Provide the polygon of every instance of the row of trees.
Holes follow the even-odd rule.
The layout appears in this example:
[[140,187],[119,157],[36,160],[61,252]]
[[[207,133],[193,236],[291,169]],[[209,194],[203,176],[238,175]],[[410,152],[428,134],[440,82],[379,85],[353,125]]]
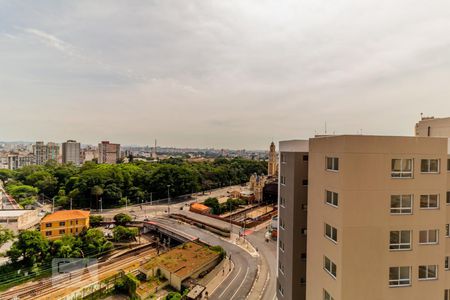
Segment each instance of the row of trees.
[[101,199],[104,208],[113,207],[130,203],[137,203],[154,199],[166,198],[169,190],[171,197],[202,191],[232,184],[239,184],[247,181],[252,173],[262,174],[266,172],[267,163],[240,158],[229,159],[218,158],[211,162],[197,162],[193,163],[180,159],[170,159],[161,161],[157,163],[143,162],[136,162],[124,164],[111,165],[88,162],[80,167],[50,162],[43,166],[27,166],[15,171],[7,170],[0,170],[0,180],[6,181],[6,190],[23,205],[32,204],[39,197],[55,200],[57,204],[67,208],[71,199],[74,208],[97,208]]
[[235,199],[231,198],[227,199],[227,201],[223,203],[219,203],[218,199],[214,197],[210,197],[203,202],[203,204],[211,208],[211,213],[215,215],[219,215],[236,210],[239,206],[243,205],[247,205],[247,201],[242,199]]

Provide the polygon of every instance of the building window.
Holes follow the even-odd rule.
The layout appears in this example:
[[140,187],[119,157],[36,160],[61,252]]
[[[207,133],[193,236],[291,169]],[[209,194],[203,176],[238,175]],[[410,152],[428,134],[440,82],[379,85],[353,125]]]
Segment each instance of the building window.
[[323,300],[334,300],[334,299],[324,288],[323,293]]
[[301,231],[302,235],[306,236],[307,234],[307,228],[302,228]]
[[393,214],[412,214],[412,208],[413,196],[411,195],[392,195],[391,198],[391,202],[390,213]]
[[391,177],[396,178],[412,178],[413,176],[413,160],[411,159],[392,159],[391,170]]
[[278,282],[278,290],[282,297],[283,295],[284,297],[284,289],[282,287],[280,282]]
[[307,155],[303,155],[303,161],[308,161],[309,160],[309,156]]
[[279,225],[281,229],[285,230],[285,224],[284,219],[280,217],[279,220],[280,224],[279,222],[280,225]]
[[59,229],[59,234],[65,234],[65,229],[61,229],[60,231]]
[[286,155],[283,153],[281,153],[281,163],[284,164],[286,163]]
[[449,171],[450,173],[450,159],[447,159],[447,171]]
[[281,185],[285,185],[286,183],[286,177],[284,176],[280,176],[280,181]]
[[450,204],[450,191],[447,191],[446,196],[446,203],[449,204]]
[[61,222],[59,222],[59,226],[65,226],[65,222],[63,221]]
[[46,236],[51,236],[52,234],[52,232],[50,231],[46,231]]
[[284,250],[285,250],[283,241],[279,240],[279,247],[282,252],[284,252]]
[[76,225],[78,225],[78,220],[76,220]]
[[390,231],[390,250],[410,250],[411,248],[411,231]]
[[437,265],[422,265],[418,267],[419,276],[419,280],[432,280],[437,279]]
[[446,224],[446,237],[450,237],[450,224]]
[[419,244],[437,244],[438,242],[438,230],[434,229],[435,230],[423,230],[419,232]]
[[326,203],[333,206],[338,207],[338,193],[329,191],[326,191]]
[[421,172],[424,173],[439,173],[439,159],[422,159],[421,162]]
[[307,254],[305,253],[301,253],[301,257],[300,257],[302,261],[306,261],[307,259]]
[[444,300],[450,300],[450,289],[445,289],[444,292]]
[[400,267],[390,267],[389,270],[389,286],[393,287],[398,286],[406,286],[411,284],[411,267],[407,266],[404,266]]
[[304,186],[308,186],[308,181],[309,180],[305,179],[303,180],[302,181],[302,185]]
[[330,274],[333,278],[336,278],[337,270],[336,264],[331,261],[328,257],[324,256],[324,268],[326,272]]
[[421,195],[420,198],[420,208],[423,209],[438,209],[439,207],[439,198],[437,194],[433,194],[431,195]]
[[335,157],[326,157],[326,170],[337,171],[339,170],[339,158]]
[[280,205],[283,207],[285,207],[285,198],[280,196]]
[[52,223],[46,223],[45,226],[46,224],[46,228],[52,227]]
[[279,268],[280,272],[284,275],[284,266],[279,260]]
[[450,257],[448,256],[446,256],[445,259],[444,267],[446,271],[447,269],[447,272],[450,268],[449,259]]
[[334,227],[330,225],[325,223],[324,230],[325,231],[325,235],[328,239],[332,240],[332,241],[337,243],[337,229]]

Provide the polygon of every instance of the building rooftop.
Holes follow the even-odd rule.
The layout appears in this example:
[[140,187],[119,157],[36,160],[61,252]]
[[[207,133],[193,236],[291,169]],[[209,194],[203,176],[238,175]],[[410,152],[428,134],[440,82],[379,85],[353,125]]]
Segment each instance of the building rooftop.
[[89,211],[77,210],[61,210],[63,211],[58,211],[51,214],[47,215],[43,218],[41,222],[66,221],[65,220],[81,219],[88,218],[89,218],[90,213]]
[[0,210],[0,217],[18,217],[29,212],[33,211],[34,210],[16,209],[12,209],[8,210]]
[[146,269],[151,269],[157,267],[164,269],[182,278],[185,278],[190,276],[206,264],[217,258],[219,253],[208,248],[210,247],[192,242],[190,242],[175,248],[155,258],[143,266]]

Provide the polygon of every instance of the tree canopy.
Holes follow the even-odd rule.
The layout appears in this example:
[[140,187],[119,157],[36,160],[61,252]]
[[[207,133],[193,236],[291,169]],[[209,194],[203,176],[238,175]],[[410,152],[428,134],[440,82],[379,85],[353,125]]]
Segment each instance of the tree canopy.
[[237,158],[230,159],[224,158],[218,158],[213,161],[195,162],[189,162],[180,158],[152,162],[135,161],[131,163],[111,165],[88,162],[79,167],[69,164],[48,163],[42,166],[27,166],[14,171],[0,172],[0,180],[5,181],[7,191],[23,205],[34,203],[39,196],[48,199],[54,198],[57,205],[68,209],[72,198],[73,208],[99,208],[100,198],[104,208],[117,207],[125,203],[134,204],[150,200],[150,194],[154,200],[166,198],[169,191],[171,197],[217,188],[231,184],[240,184],[246,182],[253,173],[265,174],[267,166],[266,162]]

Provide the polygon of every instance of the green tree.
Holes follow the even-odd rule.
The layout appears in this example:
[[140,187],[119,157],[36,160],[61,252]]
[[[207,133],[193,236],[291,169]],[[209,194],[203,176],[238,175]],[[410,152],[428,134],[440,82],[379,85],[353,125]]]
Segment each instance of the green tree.
[[9,179],[13,178],[15,173],[14,172],[14,171],[7,169],[0,169],[0,181],[4,182],[3,183],[3,184]]
[[14,238],[14,234],[11,230],[7,228],[2,228],[4,227],[0,226],[0,247],[1,247],[7,242],[13,239]]
[[208,198],[202,203],[205,205],[211,208],[211,213],[217,215],[221,214],[221,208],[219,202],[217,198]]
[[45,170],[40,170],[42,171],[37,171],[29,175],[25,178],[25,183],[29,185],[33,186],[39,189],[39,192],[44,194],[48,197],[52,197],[56,195],[57,190],[58,186],[58,182],[57,180],[49,171]]
[[38,193],[38,189],[32,186],[26,185],[18,185],[8,184],[6,188],[6,190],[11,196],[17,200],[19,204],[23,205],[34,204],[36,201],[36,197]]
[[122,226],[118,226],[113,229],[113,235],[114,241],[119,242],[128,242],[134,240],[134,239],[138,233],[138,229],[136,228],[129,228]]
[[61,238],[56,240],[51,243],[51,252],[53,257],[60,258],[79,258],[84,256],[82,249],[82,242],[80,238],[69,235],[65,235]]
[[81,234],[80,235],[82,243],[82,247],[85,255],[88,256],[93,256],[110,250],[114,247],[111,242],[107,240],[102,231],[98,229],[89,229]]
[[9,251],[7,251],[7,255],[11,260],[12,262],[16,262],[21,258],[24,265],[31,266],[37,263],[41,263],[46,259],[49,249],[49,244],[48,240],[43,237],[40,232],[33,230],[27,230],[21,232]]
[[89,219],[90,226],[93,227],[99,227],[101,222],[103,221],[103,216],[99,215],[91,215]]
[[91,195],[95,196],[96,200],[97,208],[99,208],[99,196],[101,196],[102,195],[104,191],[102,187],[98,185],[96,185],[91,188]]
[[123,226],[132,221],[132,219],[130,215],[123,213],[119,213],[114,216],[114,220],[116,223],[116,225]]

